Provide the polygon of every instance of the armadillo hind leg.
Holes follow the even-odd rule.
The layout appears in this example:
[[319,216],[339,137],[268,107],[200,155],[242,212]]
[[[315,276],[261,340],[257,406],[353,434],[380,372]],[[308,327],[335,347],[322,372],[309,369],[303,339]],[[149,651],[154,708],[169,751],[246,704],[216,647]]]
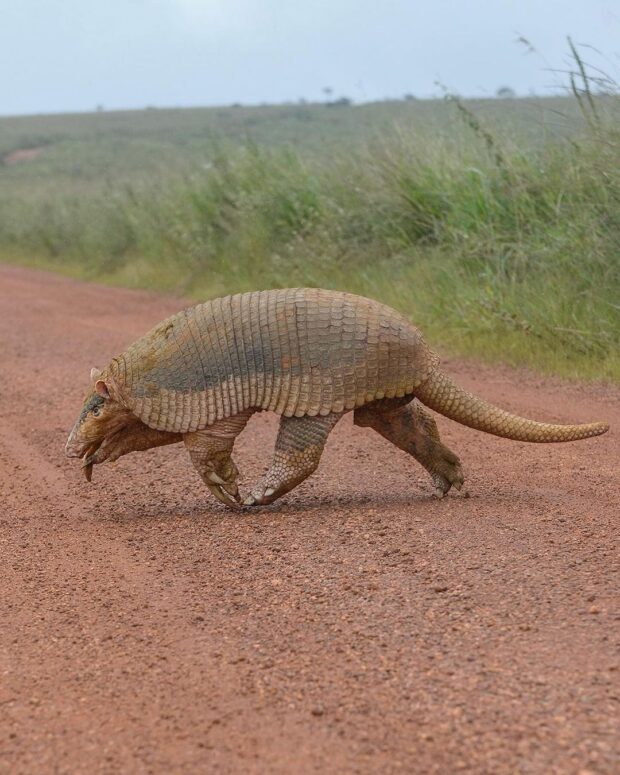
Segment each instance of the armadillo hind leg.
[[207,487],[217,500],[232,508],[240,508],[240,500],[237,482],[238,470],[231,456],[236,437],[241,433],[253,411],[248,410],[232,417],[218,421],[205,429],[184,434],[183,439],[193,464]]
[[423,466],[431,476],[436,496],[443,497],[453,486],[460,490],[464,481],[463,473],[459,458],[441,442],[435,420],[417,400],[403,399],[386,399],[377,401],[355,410],[354,421],[356,425],[370,427],[396,446],[407,452]]
[[330,414],[323,416],[281,417],[273,461],[268,471],[244,501],[247,506],[270,504],[302,482],[316,470],[328,435],[340,418],[341,414]]

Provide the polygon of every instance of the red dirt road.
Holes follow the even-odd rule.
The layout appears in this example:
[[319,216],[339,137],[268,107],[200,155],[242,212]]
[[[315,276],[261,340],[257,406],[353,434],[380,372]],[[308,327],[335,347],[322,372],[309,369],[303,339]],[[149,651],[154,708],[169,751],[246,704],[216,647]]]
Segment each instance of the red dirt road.
[[[620,601],[618,534],[620,511],[620,390],[580,386],[452,361],[445,368],[463,384],[508,409],[553,422],[609,421],[613,430],[603,437],[565,445],[527,445],[480,434],[439,418],[445,442],[463,457],[471,497],[429,498],[430,482],[415,463],[367,429],[354,428],[348,416],[331,435],[319,473],[276,506],[240,515],[226,510],[208,496],[181,447],[163,448],[95,468],[92,486],[83,481],[78,462],[63,458],[63,446],[87,385],[88,373],[183,303],[145,293],[105,288],[15,268],[0,267],[0,565],[0,773],[535,773],[618,773],[620,769]],[[277,419],[267,414],[254,417],[241,439],[237,456],[246,487],[268,461]]]

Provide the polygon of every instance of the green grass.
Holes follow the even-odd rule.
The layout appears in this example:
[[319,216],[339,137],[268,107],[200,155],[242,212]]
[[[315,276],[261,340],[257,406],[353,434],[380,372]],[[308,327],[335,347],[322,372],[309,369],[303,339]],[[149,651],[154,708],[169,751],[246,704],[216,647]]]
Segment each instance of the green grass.
[[574,377],[620,381],[620,141],[615,122],[617,99],[597,97],[595,117],[576,99],[387,103],[356,107],[296,106],[165,111],[8,119],[0,120],[0,150],[47,145],[35,161],[0,169],[0,259],[109,283],[181,292],[197,298],[256,288],[296,285],[342,288],[379,298],[407,313],[442,350]]

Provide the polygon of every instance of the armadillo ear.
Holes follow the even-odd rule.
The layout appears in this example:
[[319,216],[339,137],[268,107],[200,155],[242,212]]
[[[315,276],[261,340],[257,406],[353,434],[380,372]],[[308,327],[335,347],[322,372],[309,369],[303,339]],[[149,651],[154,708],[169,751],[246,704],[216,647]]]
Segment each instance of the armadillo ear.
[[100,369],[96,368],[92,368],[90,372],[90,379],[93,384],[99,379],[102,373]]
[[104,398],[109,398],[110,396],[106,383],[102,380],[97,380],[95,384],[95,390],[98,394]]

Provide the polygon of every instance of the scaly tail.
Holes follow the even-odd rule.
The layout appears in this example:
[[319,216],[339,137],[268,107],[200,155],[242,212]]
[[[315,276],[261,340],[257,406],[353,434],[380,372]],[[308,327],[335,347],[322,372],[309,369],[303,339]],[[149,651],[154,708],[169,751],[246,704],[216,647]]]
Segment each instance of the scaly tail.
[[515,440],[533,442],[557,442],[577,440],[599,435],[604,433],[610,428],[607,424],[599,422],[579,425],[557,425],[538,422],[511,414],[462,389],[443,373],[435,370],[428,379],[415,390],[415,395],[423,404],[445,416],[469,427],[495,435]]

